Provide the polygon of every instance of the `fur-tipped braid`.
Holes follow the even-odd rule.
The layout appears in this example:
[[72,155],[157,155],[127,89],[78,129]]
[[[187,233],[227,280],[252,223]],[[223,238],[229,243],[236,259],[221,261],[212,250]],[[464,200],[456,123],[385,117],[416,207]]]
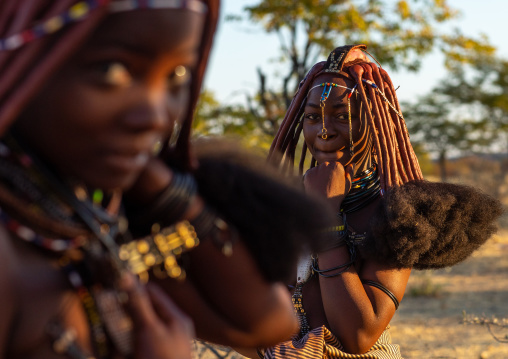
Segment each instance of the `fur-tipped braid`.
[[195,174],[200,194],[209,206],[213,208],[228,222],[238,229],[241,237],[260,268],[265,278],[270,281],[291,281],[295,275],[298,258],[304,248],[316,251],[319,232],[335,223],[333,213],[325,202],[311,198],[304,194],[301,179],[296,182],[283,177],[278,170],[267,165],[265,159],[239,150],[236,146],[232,147],[223,143],[214,143],[204,146],[196,146],[199,167]]
[[496,199],[472,187],[447,183],[436,183],[420,180],[406,183],[402,186],[390,188],[386,194],[380,211],[371,219],[370,234],[361,250],[366,257],[381,259],[398,267],[413,267],[417,269],[432,269],[452,266],[464,260],[489,239],[497,230],[496,221],[503,211],[501,203]]

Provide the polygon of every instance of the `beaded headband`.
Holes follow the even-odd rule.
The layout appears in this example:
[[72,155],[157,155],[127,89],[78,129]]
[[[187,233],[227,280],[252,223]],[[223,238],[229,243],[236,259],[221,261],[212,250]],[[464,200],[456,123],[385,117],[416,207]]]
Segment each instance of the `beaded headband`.
[[[85,19],[93,10],[105,5],[109,2],[105,0],[87,0],[80,1],[73,5],[66,11],[61,14],[49,18],[30,28],[4,38],[0,38],[0,51],[9,51],[14,50],[30,42],[56,32],[68,25]],[[114,0],[108,3],[109,12],[114,13],[143,9],[182,9],[204,14],[207,10],[206,4],[198,0]]]

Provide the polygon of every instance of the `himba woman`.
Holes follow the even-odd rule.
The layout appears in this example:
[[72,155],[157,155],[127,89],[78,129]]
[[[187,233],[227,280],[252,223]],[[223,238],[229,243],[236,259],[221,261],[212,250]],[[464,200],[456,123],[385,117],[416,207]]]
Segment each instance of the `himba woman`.
[[399,347],[391,343],[388,331],[389,323],[400,304],[412,269],[439,268],[452,265],[464,259],[489,238],[495,229],[494,221],[502,211],[500,203],[475,189],[464,186],[424,181],[417,159],[411,145],[392,81],[385,70],[367,59],[365,45],[339,47],[331,52],[326,62],[320,62],[313,66],[301,83],[271,147],[270,160],[279,164],[284,171],[292,172],[298,140],[303,132],[304,141],[299,167],[300,175],[304,172],[306,153],[311,153],[310,168],[304,173],[303,182],[306,191],[325,198],[337,214],[337,224],[327,229],[329,242],[300,262],[292,298],[300,324],[300,331],[293,339],[266,350],[264,358],[401,358]]
[[[286,289],[279,281],[289,272],[284,265],[260,267],[266,260],[254,239],[271,249],[277,257],[285,247],[294,253],[318,226],[304,214],[308,205],[319,214],[322,206],[270,176],[258,174],[259,185],[251,187],[260,199],[245,201],[267,211],[238,219],[230,212],[217,210],[225,205],[205,191],[198,193],[196,176],[204,190],[208,181],[231,182],[237,212],[249,212],[241,201],[251,188],[233,183],[236,177],[249,178],[237,163],[229,166],[228,178],[221,174],[217,162],[197,171],[188,147],[191,120],[206,65],[218,15],[218,0],[171,0],[134,1],[130,0],[1,0],[0,11],[0,358],[190,358],[193,329],[200,338],[228,345],[267,346],[288,338],[297,326]],[[275,247],[263,241],[264,226],[244,222],[264,219],[282,243]],[[283,213],[290,211],[298,221],[269,218],[271,209]],[[160,284],[140,285],[133,273],[146,281]],[[296,202],[286,204],[285,197],[294,197]],[[262,185],[276,192],[268,196]]]

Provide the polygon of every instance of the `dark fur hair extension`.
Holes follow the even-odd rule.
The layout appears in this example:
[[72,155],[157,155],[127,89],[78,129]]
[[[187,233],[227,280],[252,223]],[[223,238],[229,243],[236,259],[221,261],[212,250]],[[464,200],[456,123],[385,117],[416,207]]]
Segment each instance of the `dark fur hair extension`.
[[334,223],[333,213],[325,202],[308,197],[303,191],[301,179],[283,177],[280,171],[268,164],[264,158],[242,150],[238,146],[219,141],[208,141],[195,146],[199,166],[195,173],[200,194],[206,202],[211,207],[224,219],[238,230],[242,239],[253,256],[265,278],[269,281],[289,281],[294,277],[298,259],[304,249],[315,250],[319,239],[319,232]]
[[361,249],[365,256],[378,260],[381,258],[386,262],[398,267],[413,267],[417,269],[431,269],[449,267],[464,260],[489,239],[497,230],[496,220],[503,212],[502,204],[496,199],[475,188],[463,185],[444,183],[435,183],[422,180],[409,182],[399,187],[390,188],[383,199],[382,208],[371,220],[369,235]]

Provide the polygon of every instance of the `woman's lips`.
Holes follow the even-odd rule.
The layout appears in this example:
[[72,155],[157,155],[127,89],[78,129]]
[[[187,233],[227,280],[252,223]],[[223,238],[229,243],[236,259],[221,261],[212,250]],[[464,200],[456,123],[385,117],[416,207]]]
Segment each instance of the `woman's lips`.
[[345,151],[346,147],[344,146],[338,149],[336,147],[330,148],[332,146],[325,146],[327,147],[320,146],[320,148],[314,148],[313,155],[319,163],[326,162],[339,161],[343,158],[348,155]]
[[126,172],[138,170],[143,167],[147,164],[150,157],[148,151],[136,153],[111,153],[105,156],[104,157],[105,161],[111,166],[122,170]]

